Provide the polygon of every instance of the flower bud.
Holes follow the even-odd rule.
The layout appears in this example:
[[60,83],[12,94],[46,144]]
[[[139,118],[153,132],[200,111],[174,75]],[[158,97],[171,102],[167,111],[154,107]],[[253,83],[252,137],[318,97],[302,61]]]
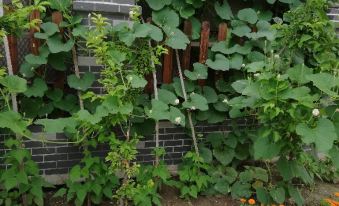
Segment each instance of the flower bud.
[[313,109],[312,114],[313,116],[317,117],[321,114],[320,113],[319,109]]

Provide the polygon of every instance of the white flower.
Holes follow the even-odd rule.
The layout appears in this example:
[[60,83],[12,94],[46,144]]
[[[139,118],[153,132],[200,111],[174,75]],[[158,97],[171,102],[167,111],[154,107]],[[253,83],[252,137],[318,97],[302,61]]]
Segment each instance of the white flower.
[[134,18],[136,14],[136,12],[132,10],[129,12],[129,17],[132,18]]
[[259,77],[260,75],[260,73],[256,73],[255,72],[254,77]]
[[281,77],[280,73],[279,75],[278,73],[277,78],[280,79]]
[[175,105],[178,105],[180,102],[179,98],[178,100],[177,98],[174,102]]
[[247,65],[244,64],[243,63],[241,67],[243,68]]
[[191,110],[196,110],[196,108],[197,107],[193,106],[192,105]]
[[280,58],[279,54],[274,55],[275,58],[278,59]]
[[182,123],[181,122],[181,117],[176,117],[175,119],[175,123],[178,124]]
[[149,110],[149,113],[152,114],[152,110]]
[[134,77],[130,76],[128,77],[129,81],[132,81],[134,79],[132,78]]
[[229,104],[228,103],[228,99],[226,97],[223,101],[223,103]]
[[317,117],[321,114],[320,113],[319,109],[313,109],[312,114],[313,116]]

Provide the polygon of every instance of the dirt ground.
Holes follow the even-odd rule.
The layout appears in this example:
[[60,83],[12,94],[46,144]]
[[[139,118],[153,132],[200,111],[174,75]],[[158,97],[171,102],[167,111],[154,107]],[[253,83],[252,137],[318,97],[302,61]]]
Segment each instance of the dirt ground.
[[[163,197],[162,204],[164,206],[239,206],[241,202],[234,200],[229,196],[212,196],[208,197],[204,196],[200,196],[198,199],[190,200],[186,200],[180,199],[178,190],[173,188],[165,187],[161,189],[161,196]],[[316,206],[320,205],[321,200],[325,198],[334,198],[334,193],[339,191],[339,184],[331,184],[320,182],[318,182],[315,187],[306,189],[302,191],[303,195],[305,199],[305,206]],[[46,206],[73,206],[66,203],[65,198],[52,198],[53,192],[49,191],[47,197]],[[101,206],[115,206],[114,202],[106,202],[101,204]]]

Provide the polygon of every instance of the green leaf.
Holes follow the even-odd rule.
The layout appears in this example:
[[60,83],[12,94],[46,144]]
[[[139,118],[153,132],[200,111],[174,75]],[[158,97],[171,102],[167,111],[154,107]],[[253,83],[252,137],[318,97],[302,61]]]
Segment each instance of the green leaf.
[[200,79],[207,79],[208,73],[208,69],[204,64],[198,63],[194,63],[193,65],[194,69],[193,71],[185,70],[184,73],[186,77],[193,81]]
[[80,180],[81,176],[81,169],[80,165],[75,165],[77,166],[74,166],[71,170],[69,175],[70,181],[75,182],[79,180]]
[[168,37],[165,42],[167,46],[168,46],[174,49],[186,49],[188,43],[190,43],[190,42],[187,36],[180,30],[176,28],[170,28],[166,27],[164,30]]
[[49,49],[51,53],[67,52],[71,50],[73,48],[74,44],[75,43],[73,39],[69,39],[65,44],[62,39],[58,34],[47,39],[47,42],[46,40]]
[[40,65],[47,64],[47,58],[43,56],[39,55],[41,56],[37,56],[32,54],[29,54],[25,56],[25,59],[29,64],[34,65]]
[[309,68],[302,64],[299,64],[293,67],[288,69],[287,72],[288,75],[291,80],[297,83],[301,84],[305,84],[311,81],[307,78],[306,78],[307,76],[312,74],[313,73],[313,69]]
[[339,149],[338,147],[334,147],[330,150],[329,154],[333,163],[333,164],[336,168],[338,171],[339,167]]
[[207,66],[215,70],[220,71],[228,71],[230,67],[230,63],[229,61],[224,55],[220,54],[216,54],[215,59],[214,61],[210,59],[209,58],[206,62]]
[[0,115],[0,128],[7,128],[9,129],[13,132],[17,134],[24,135],[26,135],[30,132],[26,129],[29,124],[30,123],[24,120],[23,119],[20,114],[13,111],[7,111],[5,112],[1,112]]
[[70,129],[68,130],[74,131],[77,124],[76,120],[70,117],[70,118],[49,119],[40,119],[35,122],[35,124],[44,126],[44,131],[48,133],[63,133],[65,129]]
[[213,159],[213,155],[211,150],[209,148],[205,147],[199,147],[199,151],[201,156],[204,160],[204,162],[209,163],[211,163]]
[[170,108],[169,115],[169,119],[173,124],[180,125],[184,127],[185,125],[185,116],[179,109],[172,106]]
[[85,122],[89,122],[94,125],[95,124],[99,123],[100,122],[102,118],[98,115],[94,115],[90,114],[87,110],[80,110],[80,111],[76,113],[76,118],[81,121]]
[[289,185],[288,188],[288,192],[289,194],[293,199],[298,206],[300,206],[304,205],[304,200],[299,190],[298,189],[293,187],[294,186]]
[[[179,25],[179,15],[173,10],[167,7],[159,11],[153,11],[152,14],[152,19],[154,22],[156,24],[163,28],[167,27],[174,28],[178,27]],[[153,0],[155,1],[157,0]]]
[[228,193],[230,189],[229,184],[227,182],[223,181],[219,181],[214,185],[214,189],[220,193],[225,195],[228,194]]
[[250,34],[251,30],[251,28],[249,26],[245,25],[236,25],[238,26],[234,26],[232,30],[230,31],[234,34],[239,37],[249,36],[247,35]]
[[28,78],[32,78],[34,76],[34,72],[33,72],[36,68],[36,66],[34,65],[32,65],[26,62],[25,62],[21,64],[20,67],[20,73],[21,73],[23,77]]
[[256,11],[250,8],[245,8],[247,9],[243,9],[238,12],[238,15],[237,15],[240,20],[247,22],[251,24],[255,24],[258,20],[258,17]]
[[272,159],[272,158],[277,156],[279,153],[281,149],[281,146],[276,143],[271,143],[268,137],[259,137],[254,143],[253,147],[254,151],[254,158],[257,159]]
[[203,89],[203,95],[206,99],[208,103],[216,103],[218,100],[218,96],[214,89],[213,88],[208,86],[204,86]]
[[285,192],[284,188],[280,187],[278,187],[276,188],[271,190],[270,193],[271,196],[276,203],[282,204],[285,200]]
[[223,165],[225,166],[231,163],[234,157],[235,157],[235,153],[233,149],[227,148],[223,150],[218,149],[214,149],[213,152],[213,154],[218,161]]
[[31,87],[28,88],[24,94],[25,96],[30,97],[43,97],[45,93],[48,89],[48,88],[44,80],[40,78],[35,78]]
[[87,72],[79,79],[76,75],[69,75],[67,78],[68,85],[72,88],[83,91],[85,91],[92,85],[95,80],[95,75],[93,73]]
[[163,102],[158,100],[152,99],[152,106],[151,110],[145,108],[145,112],[147,115],[149,117],[153,119],[158,121],[161,120],[168,120],[170,116],[170,114],[168,110],[169,109],[168,105]]
[[252,193],[250,189],[251,188],[251,184],[246,183],[244,184],[239,181],[238,181],[234,183],[231,188],[231,193],[232,197],[237,199],[242,198],[248,198],[250,197]]
[[154,10],[159,10],[163,9],[166,5],[170,5],[172,1],[173,0],[160,0],[162,1],[156,0],[146,0],[146,1],[150,7],[151,8]]
[[147,25],[150,29],[149,34],[150,38],[154,40],[155,41],[159,42],[163,40],[163,32],[158,27],[151,24],[147,24]]
[[317,126],[314,128],[309,128],[305,123],[301,123],[297,125],[296,130],[297,134],[301,136],[304,143],[309,144],[314,143],[316,147],[319,152],[327,152],[332,148],[333,144],[334,141],[338,138],[336,132],[334,125],[331,121],[327,119],[322,118],[317,122]]
[[256,196],[260,203],[265,204],[265,205],[269,203],[270,197],[268,192],[263,188],[257,188],[256,191]]
[[40,26],[44,31],[47,36],[51,36],[60,31],[59,30],[59,29],[57,24],[51,22],[48,22],[41,24],[41,26]]
[[190,95],[190,99],[186,102],[183,103],[183,106],[186,108],[193,110],[199,110],[204,111],[208,110],[208,103],[205,97],[204,97],[200,95],[195,93],[191,93]]
[[174,105],[178,105],[179,104],[179,100],[176,95],[172,92],[168,90],[164,89],[158,89],[158,93],[159,99],[160,100],[165,103],[168,104]]
[[180,16],[184,18],[185,19],[187,19],[191,17],[195,14],[195,10],[192,6],[188,6],[188,5],[179,10]]
[[8,191],[16,187],[17,185],[17,179],[13,177],[8,177],[10,178],[6,178],[4,181],[4,188]]
[[67,190],[66,188],[61,188],[52,196],[55,197],[62,197],[66,194]]
[[127,78],[128,80],[131,84],[132,88],[144,88],[146,86],[147,82],[144,78],[133,74],[134,75],[128,75]]
[[191,21],[192,27],[192,34],[191,38],[192,40],[196,40],[200,38],[201,27],[201,23],[197,18],[193,17],[192,16],[189,20]]
[[8,75],[10,76],[5,76],[5,77],[0,79],[0,84],[7,88],[10,93],[22,93],[26,91],[27,87],[27,82],[26,80],[15,75]]
[[248,72],[254,73],[263,71],[263,70],[265,66],[266,65],[264,61],[260,61],[258,62],[253,62],[249,64],[246,65],[245,68],[247,71]]
[[61,71],[65,71],[67,68],[66,64],[68,56],[68,53],[63,52],[59,52],[61,53],[50,54],[48,58],[48,64],[49,64],[56,70]]
[[222,5],[221,6],[219,2],[216,2],[214,5],[215,10],[219,17],[225,20],[230,20],[234,17],[231,9],[230,5],[229,5],[227,0],[224,0]]
[[337,97],[339,96],[337,92],[333,90],[335,89],[334,88],[339,86],[339,78],[331,74],[327,73],[317,73],[319,74],[315,74],[307,75],[306,77],[307,79],[313,82],[314,86],[318,87],[317,88],[331,96]]
[[230,68],[240,70],[242,66],[243,62],[243,56],[238,54],[235,54],[231,56],[230,63]]

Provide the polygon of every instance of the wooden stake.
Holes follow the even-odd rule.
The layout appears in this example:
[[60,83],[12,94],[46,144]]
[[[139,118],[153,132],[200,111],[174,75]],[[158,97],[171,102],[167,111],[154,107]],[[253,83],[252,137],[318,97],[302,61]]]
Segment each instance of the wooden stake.
[[164,55],[164,59],[163,74],[163,83],[168,84],[172,82],[173,70],[173,49],[169,47],[166,47],[166,48],[168,51],[168,53]]
[[[202,24],[201,36],[200,45],[199,63],[205,64],[206,61],[208,56],[209,41],[210,29],[210,24],[208,21],[204,21]],[[200,86],[204,86],[205,84],[205,80],[199,80],[198,82]]]

